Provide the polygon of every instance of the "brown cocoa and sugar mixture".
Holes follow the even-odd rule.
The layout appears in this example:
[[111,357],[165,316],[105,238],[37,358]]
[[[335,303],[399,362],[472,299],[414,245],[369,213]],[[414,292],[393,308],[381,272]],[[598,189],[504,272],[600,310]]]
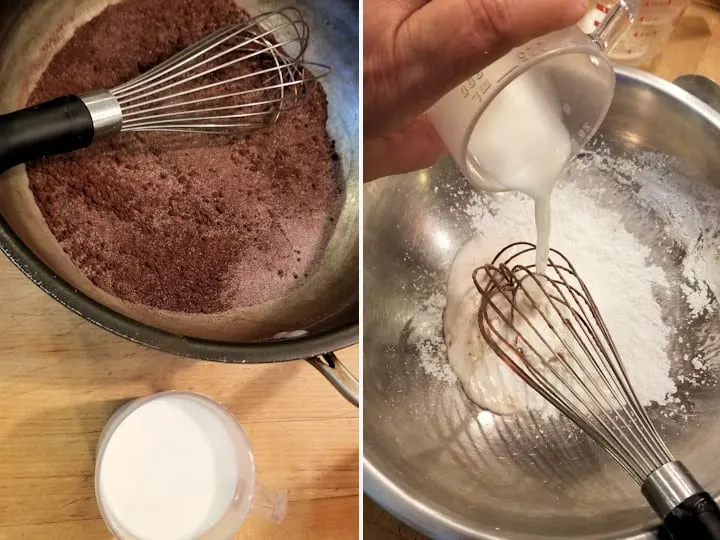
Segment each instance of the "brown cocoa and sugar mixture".
[[[331,230],[342,193],[337,178],[338,157],[326,130],[327,102],[319,85],[306,105],[285,117],[274,129],[245,138],[207,135],[124,134],[76,153],[46,159],[28,166],[30,185],[40,209],[55,237],[80,270],[97,286],[121,299],[157,308],[190,313],[210,313],[261,303],[287,293],[310,274]],[[248,17],[232,0],[127,0],[109,8],[81,28],[53,59],[29,99],[32,104],[63,95],[84,93],[92,89],[111,88],[137,75],[213,31]]]

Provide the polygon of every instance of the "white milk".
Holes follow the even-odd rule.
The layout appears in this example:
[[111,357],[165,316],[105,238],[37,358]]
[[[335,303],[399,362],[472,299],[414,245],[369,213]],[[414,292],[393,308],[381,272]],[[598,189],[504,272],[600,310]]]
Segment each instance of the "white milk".
[[[251,491],[253,482],[252,460],[239,459],[238,451],[223,420],[210,406],[190,395],[167,393],[148,401],[129,414],[111,435],[104,450],[99,457],[97,485],[100,503],[107,520],[117,528],[141,540],[191,540],[205,533],[226,513],[238,490]],[[250,493],[238,493],[239,497],[246,498],[249,507]]]
[[534,199],[536,206],[537,246],[537,272],[543,273],[547,263],[550,229],[550,198],[552,190],[572,154],[573,148],[571,138],[562,120],[562,110],[551,81],[537,68],[515,80],[494,98],[480,119],[468,143],[468,155],[474,156],[475,163],[470,166],[487,172],[508,191],[517,191],[525,193]]
[[[517,191],[529,195],[535,203],[536,251],[536,272],[543,274],[547,267],[551,226],[551,193],[573,153],[573,144],[562,119],[562,109],[550,79],[536,68],[516,79],[495,98],[481,117],[468,143],[468,155],[475,157],[470,159],[470,173],[475,168],[480,176],[469,180],[484,188],[483,175],[488,175],[506,191]],[[444,335],[450,363],[469,397],[484,408],[504,415],[530,408],[539,398],[525,384],[486,344],[480,333],[477,318],[481,298],[469,276],[472,269],[490,263],[490,257],[471,241],[457,254],[450,273],[444,322]],[[526,240],[519,237],[507,239],[512,242]]]

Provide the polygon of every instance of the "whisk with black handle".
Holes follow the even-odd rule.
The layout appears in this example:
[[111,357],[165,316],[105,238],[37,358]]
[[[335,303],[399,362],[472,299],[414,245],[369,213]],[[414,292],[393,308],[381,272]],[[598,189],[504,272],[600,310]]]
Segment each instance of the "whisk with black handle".
[[613,340],[590,293],[573,266],[561,253],[552,250],[546,273],[536,275],[534,264],[522,264],[529,255],[534,257],[535,245],[518,242],[507,247],[499,253],[491,264],[473,271],[473,280],[481,296],[478,322],[482,336],[490,347],[515,373],[605,449],[641,487],[643,494],[675,540],[720,540],[720,510],[714,500],[699,484],[681,462],[676,460],[661,439],[635,394]]
[[302,105],[318,79],[330,73],[327,66],[305,62],[304,57],[308,45],[309,26],[297,8],[286,8],[253,17],[245,22],[220,29],[138,77],[109,90],[94,91],[80,96],[63,97],[0,117],[0,171],[46,156],[74,151],[88,146],[94,141],[124,132],[145,131],[247,134],[270,127],[284,114]]

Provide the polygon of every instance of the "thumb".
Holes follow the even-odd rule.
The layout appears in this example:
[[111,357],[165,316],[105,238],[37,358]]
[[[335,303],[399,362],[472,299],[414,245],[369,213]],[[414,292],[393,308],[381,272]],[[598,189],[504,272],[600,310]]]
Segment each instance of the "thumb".
[[396,58],[399,63],[399,72],[403,74],[403,90],[414,97],[413,105],[421,109],[407,112],[411,117],[423,112],[443,95],[515,47],[530,40],[574,24],[587,12],[587,0],[434,0],[426,3],[403,22],[396,35]]

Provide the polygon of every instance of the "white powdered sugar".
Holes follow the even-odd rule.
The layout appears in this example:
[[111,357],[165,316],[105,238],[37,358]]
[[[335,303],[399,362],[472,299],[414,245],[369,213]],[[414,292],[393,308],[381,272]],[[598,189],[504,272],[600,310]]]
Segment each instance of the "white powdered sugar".
[[446,294],[436,292],[426,299],[413,321],[412,330],[409,341],[418,350],[422,368],[427,373],[442,381],[454,383],[457,379],[451,365],[447,360],[447,352],[442,331],[442,323],[443,315],[446,305]]
[[714,299],[720,296],[716,284],[720,284],[720,255],[714,245],[707,245],[707,236],[716,236],[717,230],[707,230],[702,213],[695,200],[691,199],[692,195],[681,189],[673,182],[661,177],[657,177],[643,183],[637,195],[638,202],[645,208],[657,212],[665,225],[664,229],[666,234],[671,236],[676,243],[685,247],[686,251],[682,265],[682,276],[685,282],[679,286],[693,318],[714,313],[717,307]]

